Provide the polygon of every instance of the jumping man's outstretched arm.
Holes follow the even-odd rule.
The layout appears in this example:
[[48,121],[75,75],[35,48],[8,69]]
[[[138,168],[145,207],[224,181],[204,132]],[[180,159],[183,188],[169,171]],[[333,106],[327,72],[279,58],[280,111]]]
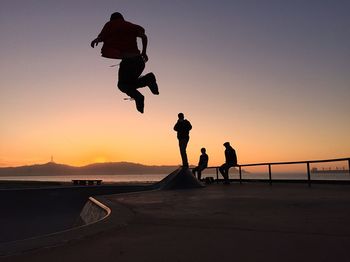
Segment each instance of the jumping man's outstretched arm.
[[103,42],[102,41],[100,37],[95,38],[93,41],[92,41],[90,45],[91,45],[92,49],[93,48],[98,45],[99,42]]

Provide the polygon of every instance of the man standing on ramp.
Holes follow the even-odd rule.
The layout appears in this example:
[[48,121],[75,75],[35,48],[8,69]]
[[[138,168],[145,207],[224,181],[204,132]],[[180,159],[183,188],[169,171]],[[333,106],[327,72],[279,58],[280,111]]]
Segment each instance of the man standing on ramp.
[[[137,110],[142,113],[144,112],[144,96],[136,89],[148,86],[154,95],[159,95],[158,87],[154,73],[149,73],[141,77],[141,75],[145,67],[145,63],[149,60],[146,52],[148,40],[143,27],[124,20],[123,15],[118,12],[111,14],[110,21],[106,23],[98,37],[91,42],[91,47],[93,48],[98,45],[99,42],[104,42],[101,51],[102,57],[114,59],[121,59],[118,75],[118,88],[136,101]],[[137,44],[137,37],[140,37],[142,41],[142,51],[139,50]]]
[[185,169],[189,167],[186,149],[189,139],[189,132],[192,128],[192,126],[190,122],[184,118],[184,114],[179,112],[178,116],[178,120],[173,129],[177,132],[177,136],[179,143],[180,152],[182,160],[183,165],[182,165]]

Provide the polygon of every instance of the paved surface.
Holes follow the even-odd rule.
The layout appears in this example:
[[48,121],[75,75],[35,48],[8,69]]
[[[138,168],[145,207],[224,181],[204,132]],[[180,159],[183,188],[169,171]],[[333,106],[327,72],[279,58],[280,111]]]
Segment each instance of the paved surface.
[[270,186],[266,184],[232,184],[228,186],[221,185],[211,185],[203,189],[197,189],[143,192],[99,197],[99,201],[104,202],[112,208],[112,215],[105,221],[91,226],[101,227],[100,232],[86,237],[49,248],[42,248],[9,257],[0,257],[0,261],[51,261],[187,261],[350,261],[349,249],[350,245],[350,185],[313,185],[310,189],[306,185],[292,184],[277,184]]

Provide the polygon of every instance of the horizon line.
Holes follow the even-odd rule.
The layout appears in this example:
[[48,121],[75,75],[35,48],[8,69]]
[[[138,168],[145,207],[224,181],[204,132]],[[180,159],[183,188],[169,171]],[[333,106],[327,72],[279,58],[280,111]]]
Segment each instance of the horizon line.
[[[237,166],[244,166],[249,167],[249,166],[280,165],[286,165],[301,164],[310,163],[308,164],[316,163],[333,162],[348,161],[348,167],[350,170],[350,157],[345,157],[343,158],[331,158],[320,160],[313,160],[293,161],[271,162],[262,162],[246,164],[241,164],[237,163]],[[59,163],[52,161],[50,161],[45,163],[39,164],[28,164],[16,166],[0,166],[0,168],[10,168],[21,167],[39,165],[43,165],[51,163],[70,166],[75,167],[83,167],[91,165],[99,164],[118,163],[124,163],[141,165],[146,166],[162,167],[163,166],[181,166],[181,164],[161,165],[157,165],[151,164],[153,165],[144,164],[136,162],[124,161],[116,161],[96,162],[90,163],[83,165],[79,166],[61,163]],[[219,166],[209,166],[206,168],[214,168]],[[197,166],[195,165],[189,165],[192,166]]]

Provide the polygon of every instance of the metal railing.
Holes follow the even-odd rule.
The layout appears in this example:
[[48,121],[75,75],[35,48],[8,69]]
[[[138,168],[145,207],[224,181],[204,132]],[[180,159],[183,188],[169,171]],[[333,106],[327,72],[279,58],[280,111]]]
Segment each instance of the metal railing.
[[[272,175],[272,169],[271,167],[275,165],[285,165],[302,164],[306,164],[307,178],[305,181],[307,181],[309,186],[311,186],[312,178],[311,180],[311,175],[310,164],[319,163],[332,162],[347,161],[348,163],[348,171],[350,176],[350,158],[338,158],[338,159],[316,160],[301,161],[287,162],[276,162],[266,163],[244,164],[240,164],[233,167],[238,167],[239,171],[239,182],[242,183],[242,167],[263,166],[267,166],[268,168],[268,172],[269,176],[268,180],[271,185],[273,180]],[[219,170],[220,166],[214,166],[212,167],[207,167],[207,169],[215,169],[216,171],[216,180],[218,184],[219,178]]]

